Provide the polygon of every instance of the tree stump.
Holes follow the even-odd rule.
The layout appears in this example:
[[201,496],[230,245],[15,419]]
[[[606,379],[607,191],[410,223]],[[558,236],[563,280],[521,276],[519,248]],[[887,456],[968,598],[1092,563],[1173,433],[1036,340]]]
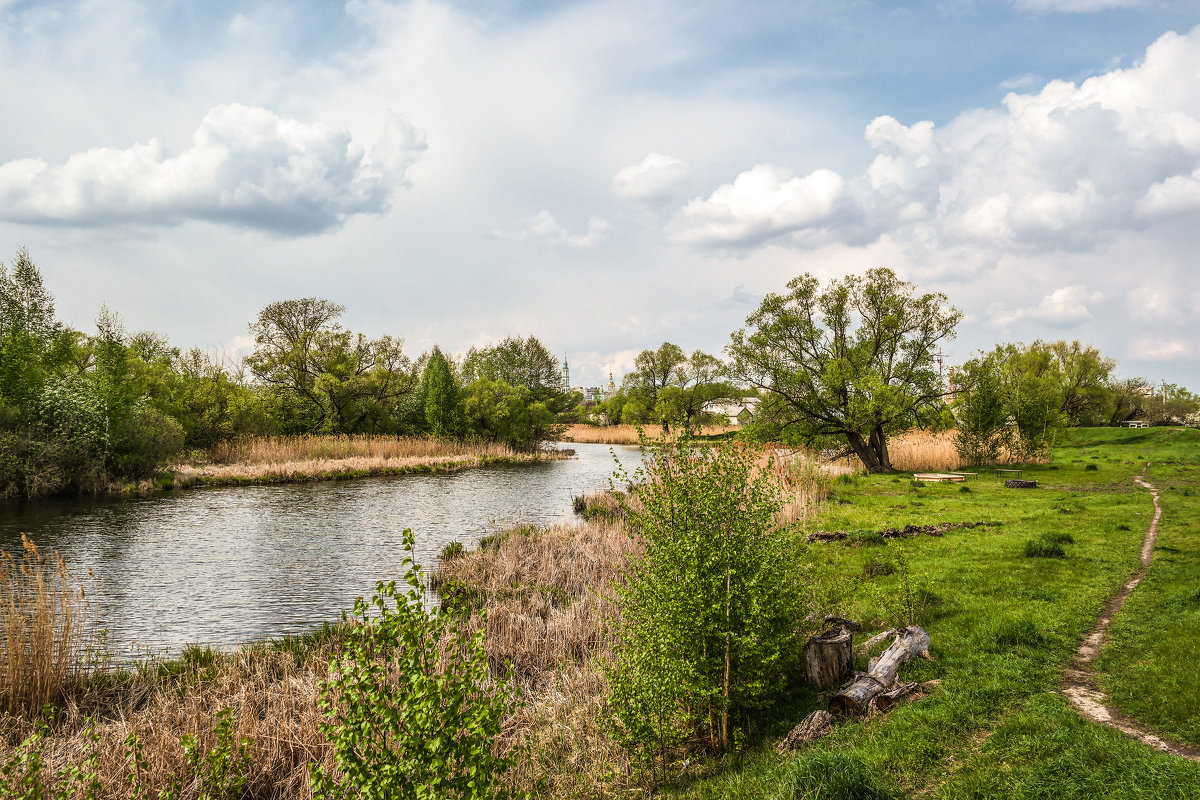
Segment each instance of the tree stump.
[[853,676],[852,633],[846,626],[839,626],[808,640],[803,647],[803,659],[806,679],[820,691],[836,689]]

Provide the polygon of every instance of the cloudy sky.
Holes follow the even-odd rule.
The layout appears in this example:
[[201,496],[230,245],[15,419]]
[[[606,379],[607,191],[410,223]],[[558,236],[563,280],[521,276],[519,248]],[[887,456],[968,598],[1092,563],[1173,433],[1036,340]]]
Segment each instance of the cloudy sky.
[[233,352],[246,345],[247,324],[269,301],[319,295],[346,305],[348,328],[403,336],[413,357],[436,342],[453,352],[513,334],[534,334],[571,360],[574,383],[597,384],[628,367],[637,351],[663,341],[718,352],[760,299],[803,271],[826,278],[888,265],[925,290],[943,291],[968,314],[947,354],[956,361],[999,341],[1079,338],[1120,359],[1123,374],[1200,385],[1200,0],[945,0],[929,3],[700,0],[645,2],[321,2],[0,2],[0,259],[26,245],[46,277],[64,321],[89,330],[103,302],[122,315],[129,330],[156,329],[177,344]]

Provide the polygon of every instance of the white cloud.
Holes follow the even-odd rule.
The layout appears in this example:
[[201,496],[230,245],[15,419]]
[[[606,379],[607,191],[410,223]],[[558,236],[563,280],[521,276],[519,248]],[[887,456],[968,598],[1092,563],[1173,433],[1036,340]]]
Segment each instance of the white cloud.
[[794,176],[784,168],[769,164],[760,164],[738,175],[732,183],[719,187],[707,198],[696,198],[679,211],[671,223],[671,238],[681,243],[724,246],[756,243],[786,234],[818,227],[828,221],[843,191],[844,181],[840,175],[827,169],[819,169],[802,178]]
[[0,165],[0,215],[12,221],[86,227],[125,223],[163,226],[199,220],[290,235],[312,234],[336,227],[353,215],[385,212],[394,190],[406,184],[406,171],[425,147],[421,136],[398,116],[390,114],[381,137],[367,155],[345,132],[280,117],[265,109],[232,104],[212,108],[193,135],[190,147],[172,156],[156,138],[124,149],[98,148],[72,154],[61,165],[51,165],[40,159],[19,159]]
[[1086,13],[1099,11],[1111,8],[1128,7],[1135,7],[1143,4],[1142,0],[1012,0],[1018,8],[1041,12]]
[[[1165,34],[1149,47],[1142,62],[1127,69],[1116,69],[1081,82],[1051,81],[1035,93],[1009,93],[999,108],[965,111],[940,128],[927,120],[905,126],[891,116],[879,116],[866,126],[863,138],[876,154],[863,175],[847,180],[821,169],[804,179],[791,179],[783,166],[763,165],[741,175],[705,200],[694,200],[679,212],[670,231],[678,241],[707,246],[759,245],[775,238],[788,245],[811,246],[832,239],[855,244],[887,235],[930,253],[956,246],[982,247],[998,252],[1096,251],[1122,232],[1136,232],[1179,215],[1200,210],[1200,26],[1187,35]],[[795,237],[787,234],[820,225],[826,237]]]
[[646,156],[640,164],[623,168],[615,174],[612,181],[614,193],[620,197],[644,200],[658,200],[668,197],[679,189],[689,173],[687,166],[683,161],[673,157],[653,152]]
[[1137,358],[1148,361],[1171,361],[1195,357],[1194,348],[1184,341],[1176,339],[1163,339],[1146,336],[1138,339],[1134,344],[1134,352]]
[[493,233],[498,238],[522,241],[537,240],[578,249],[585,249],[595,247],[608,237],[613,230],[613,225],[606,219],[596,216],[590,217],[584,232],[572,233],[556,219],[550,211],[543,209],[527,220],[520,233],[516,237],[499,232]]
[[1086,321],[1092,318],[1092,314],[1088,306],[1098,303],[1104,298],[1101,292],[1087,292],[1080,284],[1060,288],[1043,297],[1039,304],[1031,308],[1008,310],[999,304],[992,304],[989,308],[989,317],[994,325],[1001,328],[1007,328],[1019,321],[1028,320],[1054,326],[1067,326]]

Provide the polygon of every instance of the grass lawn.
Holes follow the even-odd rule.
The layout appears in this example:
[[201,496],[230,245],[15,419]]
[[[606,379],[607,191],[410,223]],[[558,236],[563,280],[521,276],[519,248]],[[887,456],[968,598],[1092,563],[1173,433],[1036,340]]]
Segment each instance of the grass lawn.
[[720,763],[681,767],[680,776],[662,791],[676,797],[876,798],[908,796],[951,798],[1200,798],[1200,765],[1160,753],[1079,717],[1057,690],[1063,669],[1107,601],[1137,568],[1139,546],[1153,513],[1150,493],[1132,483],[1147,461],[1154,462],[1146,476],[1161,490],[1164,513],[1155,563],[1112,627],[1112,641],[1099,663],[1104,686],[1121,708],[1160,731],[1192,744],[1200,743],[1200,482],[1200,432],[1170,429],[1074,431],[1050,464],[1025,468],[1025,477],[1041,482],[1037,490],[1004,489],[1002,481],[986,474],[965,484],[914,485],[907,477],[872,476],[843,479],[810,529],[860,531],[943,522],[988,522],[986,526],[950,529],[944,536],[882,541],[869,535],[811,546],[832,571],[847,576],[840,612],[879,629],[913,617],[931,633],[933,661],[909,665],[901,675],[909,680],[942,680],[929,696],[866,722],[842,721],[832,735],[799,754],[777,756],[773,743],[810,710],[827,705],[827,697],[800,694],[781,717],[747,733],[754,746]]

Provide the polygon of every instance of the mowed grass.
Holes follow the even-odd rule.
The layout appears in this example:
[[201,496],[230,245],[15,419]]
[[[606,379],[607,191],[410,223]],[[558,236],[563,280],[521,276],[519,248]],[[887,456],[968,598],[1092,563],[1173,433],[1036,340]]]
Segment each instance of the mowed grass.
[[[965,484],[914,485],[906,476],[858,476],[840,480],[820,513],[810,518],[808,529],[860,531],[939,522],[989,522],[990,526],[951,529],[943,536],[881,542],[869,535],[813,546],[832,572],[847,576],[842,604],[830,611],[869,622],[873,630],[905,622],[910,613],[931,633],[933,661],[913,663],[901,675],[907,680],[941,679],[929,696],[867,721],[841,721],[832,735],[797,755],[777,756],[773,743],[809,711],[826,705],[827,697],[800,696],[789,710],[760,731],[747,751],[716,764],[683,767],[667,794],[680,797],[863,798],[904,797],[975,798],[1200,798],[1200,765],[1163,754],[1079,717],[1058,691],[1063,669],[1109,599],[1137,568],[1140,542],[1153,513],[1149,493],[1132,482],[1146,461],[1188,460],[1172,468],[1198,467],[1194,432],[1078,430],[1049,464],[1026,467],[1025,477],[1041,482],[1037,490],[1004,489],[1002,480],[986,475]],[[1118,620],[1124,642],[1138,633],[1166,639],[1167,627],[1191,638],[1187,643],[1163,641],[1155,651],[1135,641],[1126,660],[1107,656],[1108,686],[1126,688],[1148,706],[1173,703],[1161,689],[1169,684],[1190,695],[1194,710],[1160,711],[1177,719],[1173,732],[1195,717],[1194,649],[1200,612],[1191,617],[1184,586],[1189,569],[1195,589],[1195,561],[1180,559],[1170,576],[1140,587],[1134,598],[1155,593],[1163,598],[1139,613],[1132,599]],[[1060,543],[1064,557],[1026,556],[1029,540]],[[1158,672],[1141,677],[1127,668],[1135,661],[1158,662]],[[1166,492],[1166,515],[1183,514],[1188,496],[1175,499]],[[1194,675],[1159,684],[1162,674],[1189,671]],[[864,567],[886,561],[898,567],[893,573]],[[1164,607],[1177,608],[1164,628]]]

